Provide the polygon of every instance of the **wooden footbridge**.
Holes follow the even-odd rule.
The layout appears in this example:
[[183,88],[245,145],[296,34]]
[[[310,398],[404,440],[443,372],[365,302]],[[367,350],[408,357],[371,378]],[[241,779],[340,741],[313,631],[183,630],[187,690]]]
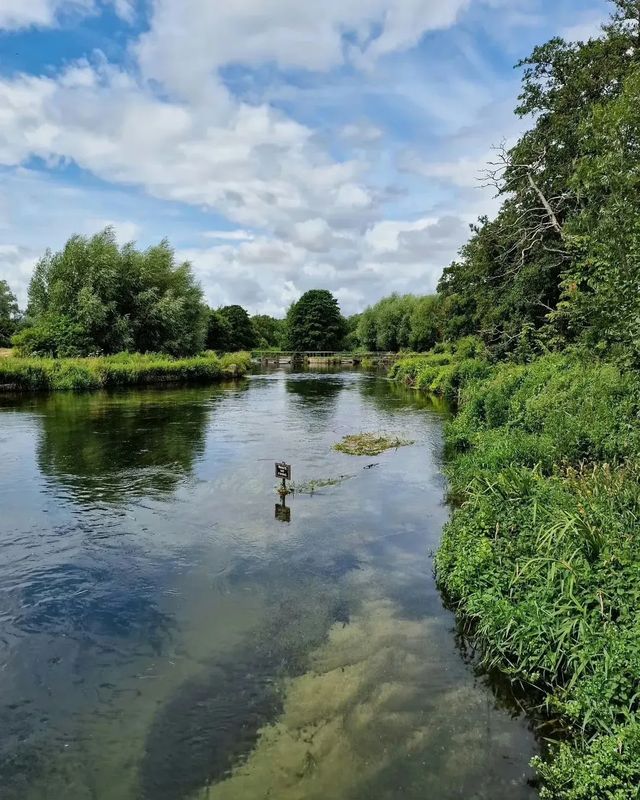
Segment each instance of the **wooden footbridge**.
[[361,353],[330,351],[269,351],[265,350],[252,352],[253,359],[265,366],[280,366],[287,365],[299,367],[310,366],[357,366],[386,367],[390,365],[400,356],[396,353],[387,353],[377,352]]

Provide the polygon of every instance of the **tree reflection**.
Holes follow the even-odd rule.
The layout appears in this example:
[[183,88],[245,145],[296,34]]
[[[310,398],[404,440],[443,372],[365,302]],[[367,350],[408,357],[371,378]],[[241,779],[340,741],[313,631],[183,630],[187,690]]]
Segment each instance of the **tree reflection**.
[[41,418],[42,429],[38,449],[38,464],[43,473],[71,490],[74,498],[86,502],[119,503],[132,497],[172,492],[182,478],[192,472],[196,459],[204,453],[206,428],[210,412],[209,396],[197,390],[155,390],[109,394],[104,393],[85,395],[57,394],[48,400]]
[[387,380],[364,380],[359,383],[360,391],[363,397],[374,402],[379,409],[386,411],[406,407],[439,413],[447,413],[451,410],[449,403],[443,398],[413,389],[402,384]]

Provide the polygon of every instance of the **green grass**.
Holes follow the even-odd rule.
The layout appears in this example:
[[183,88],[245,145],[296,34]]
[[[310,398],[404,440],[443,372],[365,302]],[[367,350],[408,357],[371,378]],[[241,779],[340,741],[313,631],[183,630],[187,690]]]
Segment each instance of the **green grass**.
[[246,353],[227,354],[220,357],[209,353],[202,356],[185,359],[175,359],[161,355],[123,354],[94,358],[59,359],[10,357],[0,360],[0,391],[81,391],[120,386],[187,383],[206,383],[244,375],[250,366],[250,355]]
[[561,732],[565,743],[552,747],[550,758],[535,761],[543,782],[542,797],[563,800],[637,800],[640,781],[640,392],[640,380],[609,364],[567,355],[548,355],[529,365],[497,364],[447,353],[395,365],[395,376],[458,398],[458,412],[446,429],[447,471],[457,508],[445,530],[436,561],[438,582],[483,654],[485,667],[499,670],[516,683],[528,688],[549,731]]

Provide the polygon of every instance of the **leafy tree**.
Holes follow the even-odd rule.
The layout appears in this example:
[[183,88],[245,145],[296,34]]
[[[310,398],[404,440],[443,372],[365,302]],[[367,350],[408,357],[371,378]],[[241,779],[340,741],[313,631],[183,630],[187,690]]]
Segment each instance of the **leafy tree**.
[[166,240],[143,252],[136,250],[132,243],[119,248],[112,229],[108,228],[91,238],[73,236],[58,253],[47,252],[37,265],[30,284],[28,314],[31,326],[19,335],[17,344],[24,350],[61,355],[84,355],[95,352],[114,353],[122,351],[161,352],[179,356],[197,353],[204,347],[206,332],[206,308],[203,303],[201,290],[195,281],[189,263],[176,264],[173,251]]
[[250,350],[257,344],[257,338],[256,333],[249,316],[245,309],[238,305],[231,305],[220,309],[219,312],[228,326],[228,336],[227,349],[231,352],[246,350]]
[[564,275],[562,301],[552,318],[566,338],[577,338],[604,351],[622,348],[636,367],[640,363],[640,186],[640,64],[626,78],[619,96],[608,102],[597,104],[578,132],[583,136],[585,155],[577,161],[572,187],[579,198],[590,198],[568,226],[576,257],[572,266]]
[[292,350],[301,351],[336,351],[341,348],[346,331],[346,323],[341,314],[338,302],[334,296],[328,290],[310,290],[303,295],[298,302],[294,303],[290,308],[287,317],[287,337],[288,345]]
[[19,311],[17,301],[8,284],[5,280],[0,280],[0,347],[8,347],[11,343],[11,338],[15,331],[17,326]]
[[358,321],[357,334],[361,347],[371,351],[391,351],[396,352],[403,349],[411,349],[421,351],[430,349],[439,339],[441,325],[439,317],[440,301],[434,296],[417,297],[413,295],[401,295],[394,294],[381,300],[361,314]]
[[251,320],[255,333],[257,346],[264,349],[273,348],[283,348],[285,345],[285,321],[266,315],[254,315]]
[[207,327],[206,346],[208,350],[223,352],[230,352],[231,331],[231,327],[226,317],[218,310],[210,309],[207,322]]
[[[594,290],[593,283],[604,284],[612,274],[598,259],[602,257],[612,268],[615,261],[634,285],[630,270],[634,255],[632,230],[616,231],[612,204],[609,220],[599,217],[602,202],[608,204],[616,193],[620,206],[616,213],[630,212],[625,218],[630,227],[635,216],[633,180],[622,186],[624,176],[634,176],[634,122],[630,116],[635,94],[629,78],[640,65],[640,2],[636,0],[615,0],[611,21],[603,28],[603,35],[587,42],[567,43],[558,37],[538,47],[520,65],[525,69],[517,114],[533,119],[531,127],[510,150],[500,146],[487,171],[487,179],[505,198],[496,220],[481,219],[457,261],[444,272],[439,288],[442,297],[443,335],[450,339],[469,334],[479,334],[498,358],[522,351],[524,330],[528,341],[546,342],[548,346],[561,347],[570,340],[582,338],[581,329],[587,325],[593,333],[604,324],[610,329],[603,318],[590,317],[583,302]],[[607,147],[610,157],[617,155],[618,187],[606,186],[607,174],[603,166]],[[605,125],[609,114],[608,143],[597,132],[595,121]],[[612,242],[624,239],[627,249],[614,255]],[[611,332],[611,341],[622,341],[621,335]],[[628,114],[623,119],[620,103],[626,104]],[[601,247],[606,240],[609,251],[605,256]]]
[[377,336],[376,317],[374,309],[370,307],[361,314],[358,321],[356,332],[360,344],[367,352],[373,352],[377,350]]
[[414,306],[409,318],[410,329],[409,342],[410,349],[417,352],[425,352],[433,348],[440,338],[440,321],[439,317],[440,311],[439,301],[436,295],[429,295],[422,297],[416,298]]
[[360,348],[360,341],[358,335],[358,328],[361,316],[361,314],[355,314],[346,319],[346,334],[342,346],[345,351],[354,351]]

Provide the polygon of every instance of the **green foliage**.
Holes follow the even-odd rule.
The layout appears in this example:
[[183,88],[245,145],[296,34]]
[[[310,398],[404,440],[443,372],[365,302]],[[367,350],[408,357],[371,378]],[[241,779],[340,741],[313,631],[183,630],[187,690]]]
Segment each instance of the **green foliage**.
[[250,366],[250,353],[227,354],[220,358],[213,354],[185,359],[174,359],[166,356],[131,354],[125,353],[111,356],[95,358],[27,358],[13,357],[0,360],[0,391],[16,391],[85,390],[119,386],[132,386],[152,384],[209,382],[244,375]]
[[549,760],[535,762],[545,783],[542,797],[587,800],[636,798],[640,770],[638,677],[640,673],[640,625],[636,611],[640,602],[640,542],[636,534],[640,512],[640,380],[614,365],[575,354],[547,355],[528,364],[490,364],[477,350],[477,341],[467,340],[462,347],[444,346],[429,355],[400,360],[391,373],[394,378],[459,398],[459,412],[446,428],[446,443],[451,492],[460,504],[446,528],[436,562],[438,580],[483,654],[485,667],[502,671],[514,682],[536,690],[546,713],[573,738],[554,750]]
[[257,335],[250,318],[245,309],[238,305],[232,305],[219,309],[219,314],[226,324],[227,328],[227,336],[226,345],[223,349],[227,351],[251,350],[257,344]]
[[425,351],[431,348],[439,338],[440,317],[438,299],[434,296],[417,297],[413,295],[401,295],[394,294],[383,299],[360,315],[357,321],[356,335],[360,346],[367,351],[377,351],[396,352],[403,350]]
[[209,310],[207,325],[206,346],[208,350],[219,352],[223,352],[230,349],[231,335],[231,327],[229,322],[220,310]]
[[0,347],[9,347],[11,343],[11,338],[15,332],[17,327],[19,312],[17,301],[7,282],[0,279]]
[[345,321],[341,314],[337,299],[328,290],[310,290],[291,306],[287,315],[286,325],[288,349],[299,351],[340,351],[347,330]]
[[604,352],[615,352],[634,365],[640,363],[640,307],[638,297],[640,250],[638,171],[640,120],[640,48],[638,44],[638,3],[634,0],[618,0],[613,3],[613,15],[602,36],[586,42],[569,43],[557,38],[538,47],[520,65],[524,70],[518,115],[532,119],[531,127],[510,150],[499,149],[486,177],[505,198],[496,219],[481,218],[456,262],[446,269],[439,286],[443,339],[451,340],[470,334],[480,335],[497,358],[508,356],[527,362],[547,351],[560,349],[575,341]]
[[627,355],[632,366],[640,366],[640,296],[637,289],[640,284],[640,174],[636,166],[640,161],[640,66],[626,76],[620,95],[614,100],[596,105],[580,129],[586,154],[578,161],[571,185],[579,198],[589,197],[590,201],[571,222],[569,227],[574,243],[576,259],[564,277],[562,301],[552,319],[572,336],[603,352],[609,352],[618,348]]
[[176,356],[196,354],[204,348],[206,328],[206,311],[199,286],[195,283],[189,263],[176,264],[173,251],[166,241],[143,252],[137,251],[131,243],[119,248],[112,230],[108,228],[91,238],[75,236],[57,253],[47,252],[36,266],[29,289],[28,326],[15,343],[23,353],[77,356],[99,353],[110,354],[123,351],[160,352]]
[[407,356],[397,361],[392,367],[389,373],[391,378],[423,391],[442,396],[450,400],[456,400],[465,386],[475,380],[486,377],[492,368],[487,360],[484,346],[480,340],[473,337],[468,337],[453,344],[442,346],[428,354]]
[[255,332],[256,340],[256,347],[263,350],[270,349],[284,349],[286,345],[286,341],[285,320],[273,318],[267,315],[254,315],[251,320]]
[[356,314],[346,319],[346,333],[342,345],[342,349],[346,352],[354,352],[360,350],[362,347],[358,334],[358,328],[362,314]]
[[552,762],[536,758],[535,764],[545,783],[541,793],[542,800],[592,800],[597,797],[609,800],[637,800],[640,783],[640,724],[636,722],[618,729],[615,735],[601,736],[588,746],[580,749],[564,744],[559,747]]

